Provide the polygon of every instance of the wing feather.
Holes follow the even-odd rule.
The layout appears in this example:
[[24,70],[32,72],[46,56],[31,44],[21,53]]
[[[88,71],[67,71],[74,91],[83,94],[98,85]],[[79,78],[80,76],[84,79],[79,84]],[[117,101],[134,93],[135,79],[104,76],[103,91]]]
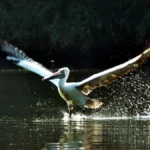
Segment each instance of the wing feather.
[[142,64],[150,57],[150,48],[149,48],[144,51],[144,52],[130,60],[124,63],[117,66],[104,71],[93,75],[86,79],[78,83],[77,88],[82,91],[83,94],[87,95],[95,89],[102,86],[105,86],[111,83],[120,77],[139,67]]
[[[0,51],[1,51],[6,54],[6,59],[13,62],[16,65],[33,72],[43,77],[45,77],[50,75],[53,73],[48,69],[44,67],[44,66],[39,63],[35,61],[31,58],[26,55],[23,51],[12,45],[6,42],[7,41],[0,40]],[[52,82],[54,85],[58,86],[59,79],[55,79],[51,80],[48,81]]]

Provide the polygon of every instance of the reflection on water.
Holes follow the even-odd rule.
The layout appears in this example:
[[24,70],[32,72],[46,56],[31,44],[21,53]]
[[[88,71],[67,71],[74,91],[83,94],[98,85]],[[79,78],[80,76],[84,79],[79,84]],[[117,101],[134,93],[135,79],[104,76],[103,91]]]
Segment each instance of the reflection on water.
[[[92,111],[90,116],[84,116],[79,113],[74,114],[70,121],[68,117],[66,104],[58,95],[57,89],[47,82],[41,82],[40,77],[28,72],[19,72],[15,71],[11,72],[5,72],[1,71],[0,74],[0,150],[66,150],[118,150],[146,150],[150,149],[150,119],[148,115],[144,117],[112,117],[113,116],[106,117],[106,111],[113,115],[117,112],[117,116],[121,116],[125,113],[127,115],[127,108],[134,107],[139,112],[145,112],[149,113],[149,100],[150,96],[149,94],[150,90],[147,79],[145,80],[138,78],[142,82],[136,82],[128,78],[122,80],[126,81],[119,81],[116,85],[112,84],[112,90],[108,87],[105,89],[101,89],[102,93],[96,92],[92,96],[101,99],[101,97],[105,100],[103,108],[97,111]],[[71,78],[71,80],[77,80],[80,74],[76,74],[76,78]],[[132,92],[133,84],[137,91]],[[124,88],[116,87],[122,85]],[[131,102],[131,95],[133,98],[133,102]],[[86,74],[85,71],[83,77]]]
[[15,150],[19,149],[32,150],[59,150],[57,149],[64,150],[77,150],[81,149],[86,150],[116,150],[118,149],[125,150],[129,149],[134,150],[148,150],[150,147],[150,120],[137,119],[115,120],[92,120],[90,119],[74,121],[72,120],[62,120],[56,119],[36,120],[32,120],[12,119],[4,118],[6,119],[1,119],[0,124],[0,149],[13,149]]

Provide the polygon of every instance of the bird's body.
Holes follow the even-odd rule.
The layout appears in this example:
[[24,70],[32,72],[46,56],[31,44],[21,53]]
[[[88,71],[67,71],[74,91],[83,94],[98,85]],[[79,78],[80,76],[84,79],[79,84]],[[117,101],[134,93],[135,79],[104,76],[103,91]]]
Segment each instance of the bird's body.
[[[79,83],[78,82],[74,82],[68,83],[66,82],[68,78],[70,70],[68,69],[70,68],[65,67],[63,68],[61,68],[57,73],[56,71],[56,76],[63,76],[58,82],[58,87],[57,85],[58,91],[59,93],[62,98],[66,101],[68,108],[70,116],[71,116],[72,111],[74,106],[78,106],[82,109],[83,113],[85,111],[85,107],[90,108],[99,108],[102,103],[101,102],[97,100],[93,100],[88,98],[77,88],[79,85]],[[43,79],[43,80],[47,79],[47,77]],[[48,77],[49,79],[49,76]]]
[[75,88],[76,87],[75,84],[71,83],[63,83],[63,85],[60,79],[58,90],[60,95],[69,105],[69,102],[71,106],[71,104],[75,105],[73,104],[80,106],[84,106],[85,104],[85,99],[83,95],[80,91]]
[[71,109],[72,111],[73,107],[74,106],[80,106],[84,111],[84,107],[86,103],[86,99],[84,95],[77,89],[75,84],[73,83],[62,83],[60,79],[59,84],[58,90],[60,95],[66,102],[68,106],[69,111]]
[[77,82],[67,83],[68,75],[69,77],[70,70],[66,67],[60,69],[56,72],[54,73],[29,57],[21,50],[1,40],[0,41],[0,51],[6,54],[6,59],[13,62],[15,64],[19,66],[29,70],[43,77],[43,80],[48,80],[54,84],[58,89],[58,91],[60,95],[66,102],[68,106],[70,117],[74,106],[79,106],[84,112],[85,108],[85,107],[94,109],[98,108],[103,104],[99,100],[91,99],[85,96],[87,95],[95,89],[102,86],[105,86],[111,83],[120,77],[137,68],[147,60],[150,56],[150,48],[149,48],[139,55],[122,64],[119,65],[104,71],[93,75],[86,79],[80,82]]

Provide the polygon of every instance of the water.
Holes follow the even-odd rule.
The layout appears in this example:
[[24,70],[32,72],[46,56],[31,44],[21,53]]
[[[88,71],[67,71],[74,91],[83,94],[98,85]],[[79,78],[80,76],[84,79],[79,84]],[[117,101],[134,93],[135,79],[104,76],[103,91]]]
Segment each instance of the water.
[[[0,71],[0,150],[59,150],[92,150],[125,150],[129,149],[134,150],[145,150],[150,149],[150,128],[149,105],[149,75],[141,73],[136,73],[120,80],[114,84],[105,88],[99,89],[89,96],[103,100],[104,104],[102,108],[96,111],[89,111],[90,116],[83,116],[78,109],[74,111],[76,112],[70,120],[68,117],[66,103],[60,98],[55,87],[47,82],[42,82],[40,77],[28,72],[20,71]],[[70,80],[77,81],[97,71],[85,72],[80,72],[76,71],[73,72]],[[122,88],[117,86],[122,84]],[[130,100],[132,96],[133,101]],[[134,89],[132,92],[129,90]]]

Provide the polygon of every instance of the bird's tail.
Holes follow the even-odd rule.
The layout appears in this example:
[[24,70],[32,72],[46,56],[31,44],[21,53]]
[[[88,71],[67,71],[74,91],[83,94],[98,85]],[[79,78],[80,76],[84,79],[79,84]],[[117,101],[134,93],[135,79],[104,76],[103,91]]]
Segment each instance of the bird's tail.
[[88,98],[87,99],[85,106],[87,108],[96,109],[101,107],[102,103],[102,102],[96,99],[92,99]]

